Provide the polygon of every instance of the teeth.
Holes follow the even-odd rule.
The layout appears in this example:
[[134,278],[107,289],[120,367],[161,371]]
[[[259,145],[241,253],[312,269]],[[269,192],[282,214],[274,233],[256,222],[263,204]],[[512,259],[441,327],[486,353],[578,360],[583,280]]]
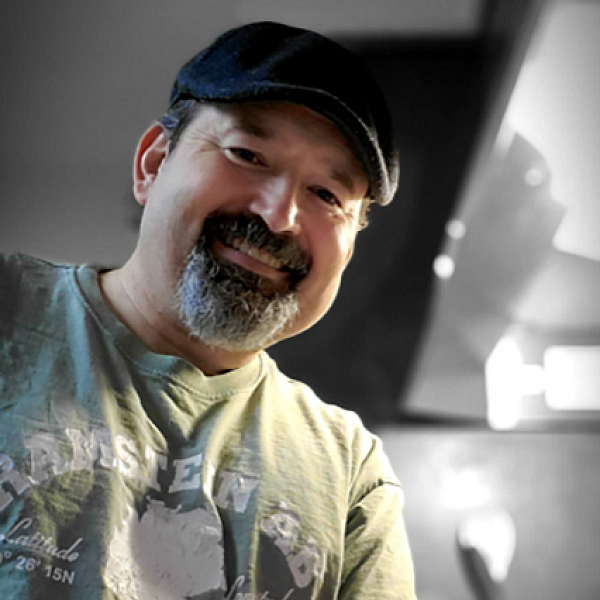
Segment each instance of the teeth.
[[234,238],[231,242],[232,247],[241,252],[275,269],[280,269],[283,265],[282,261],[272,256],[267,252],[255,247],[251,246],[247,241],[243,241],[238,238]]

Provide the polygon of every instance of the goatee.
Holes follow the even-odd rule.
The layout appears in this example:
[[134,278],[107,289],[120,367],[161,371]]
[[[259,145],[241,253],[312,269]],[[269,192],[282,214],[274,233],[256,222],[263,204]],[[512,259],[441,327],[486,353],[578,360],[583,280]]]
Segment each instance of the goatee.
[[[192,336],[213,347],[234,351],[254,351],[268,347],[283,329],[292,323],[298,312],[297,287],[310,270],[310,258],[300,247],[294,238],[286,234],[274,234],[259,216],[245,213],[235,214],[215,214],[206,218],[201,237],[188,257],[180,279],[177,298],[180,319]],[[285,276],[282,283],[276,284],[270,280],[229,261],[217,257],[214,252],[215,240],[232,247],[242,242],[269,254],[277,263]]]

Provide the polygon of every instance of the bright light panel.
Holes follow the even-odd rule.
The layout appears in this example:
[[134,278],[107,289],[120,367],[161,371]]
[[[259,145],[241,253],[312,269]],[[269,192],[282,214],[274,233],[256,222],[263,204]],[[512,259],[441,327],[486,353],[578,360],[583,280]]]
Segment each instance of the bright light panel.
[[555,246],[562,251],[600,260],[600,237],[597,232],[600,225],[600,204],[597,199],[600,186],[600,170],[598,164],[600,149],[600,70],[597,62],[600,57],[600,2],[578,2],[574,3],[555,4],[547,13],[547,19],[520,74],[507,111],[508,122],[540,151],[548,163],[551,173],[551,191],[553,198],[568,209],[554,240]]
[[521,376],[523,364],[523,358],[515,341],[509,337],[503,337],[497,344],[486,361],[485,369],[487,404],[487,416],[490,427],[500,430],[510,429],[516,426],[521,416],[521,403],[522,395]]
[[554,410],[600,410],[600,346],[554,346],[548,348],[544,354],[546,401],[549,407]]

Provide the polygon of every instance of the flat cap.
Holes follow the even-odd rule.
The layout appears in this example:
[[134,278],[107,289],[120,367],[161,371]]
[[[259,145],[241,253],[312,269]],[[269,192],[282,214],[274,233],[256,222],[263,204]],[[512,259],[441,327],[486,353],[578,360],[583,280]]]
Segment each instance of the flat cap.
[[188,61],[178,73],[171,92],[171,106],[181,99],[192,98],[214,102],[275,101],[288,101],[307,106],[333,121],[351,141],[369,181],[369,196],[377,203],[385,205],[391,202],[398,184],[399,166],[394,142],[391,117],[382,93],[369,71],[357,56],[330,39],[311,31],[271,22],[258,22],[230,30],[218,37],[215,42]]

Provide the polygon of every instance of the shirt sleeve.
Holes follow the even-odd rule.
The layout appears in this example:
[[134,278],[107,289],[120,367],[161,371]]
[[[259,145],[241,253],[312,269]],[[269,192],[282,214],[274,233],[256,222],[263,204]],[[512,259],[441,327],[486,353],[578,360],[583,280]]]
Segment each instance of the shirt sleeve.
[[344,555],[339,600],[415,600],[414,569],[403,516],[404,494],[379,438],[367,432],[367,436],[359,436],[362,459],[358,468],[350,496],[346,523]]
[[364,496],[349,512],[346,530],[344,565],[342,575],[343,579],[339,596],[339,600],[414,600],[414,569],[402,513],[403,505],[403,491],[397,483],[383,483]]

